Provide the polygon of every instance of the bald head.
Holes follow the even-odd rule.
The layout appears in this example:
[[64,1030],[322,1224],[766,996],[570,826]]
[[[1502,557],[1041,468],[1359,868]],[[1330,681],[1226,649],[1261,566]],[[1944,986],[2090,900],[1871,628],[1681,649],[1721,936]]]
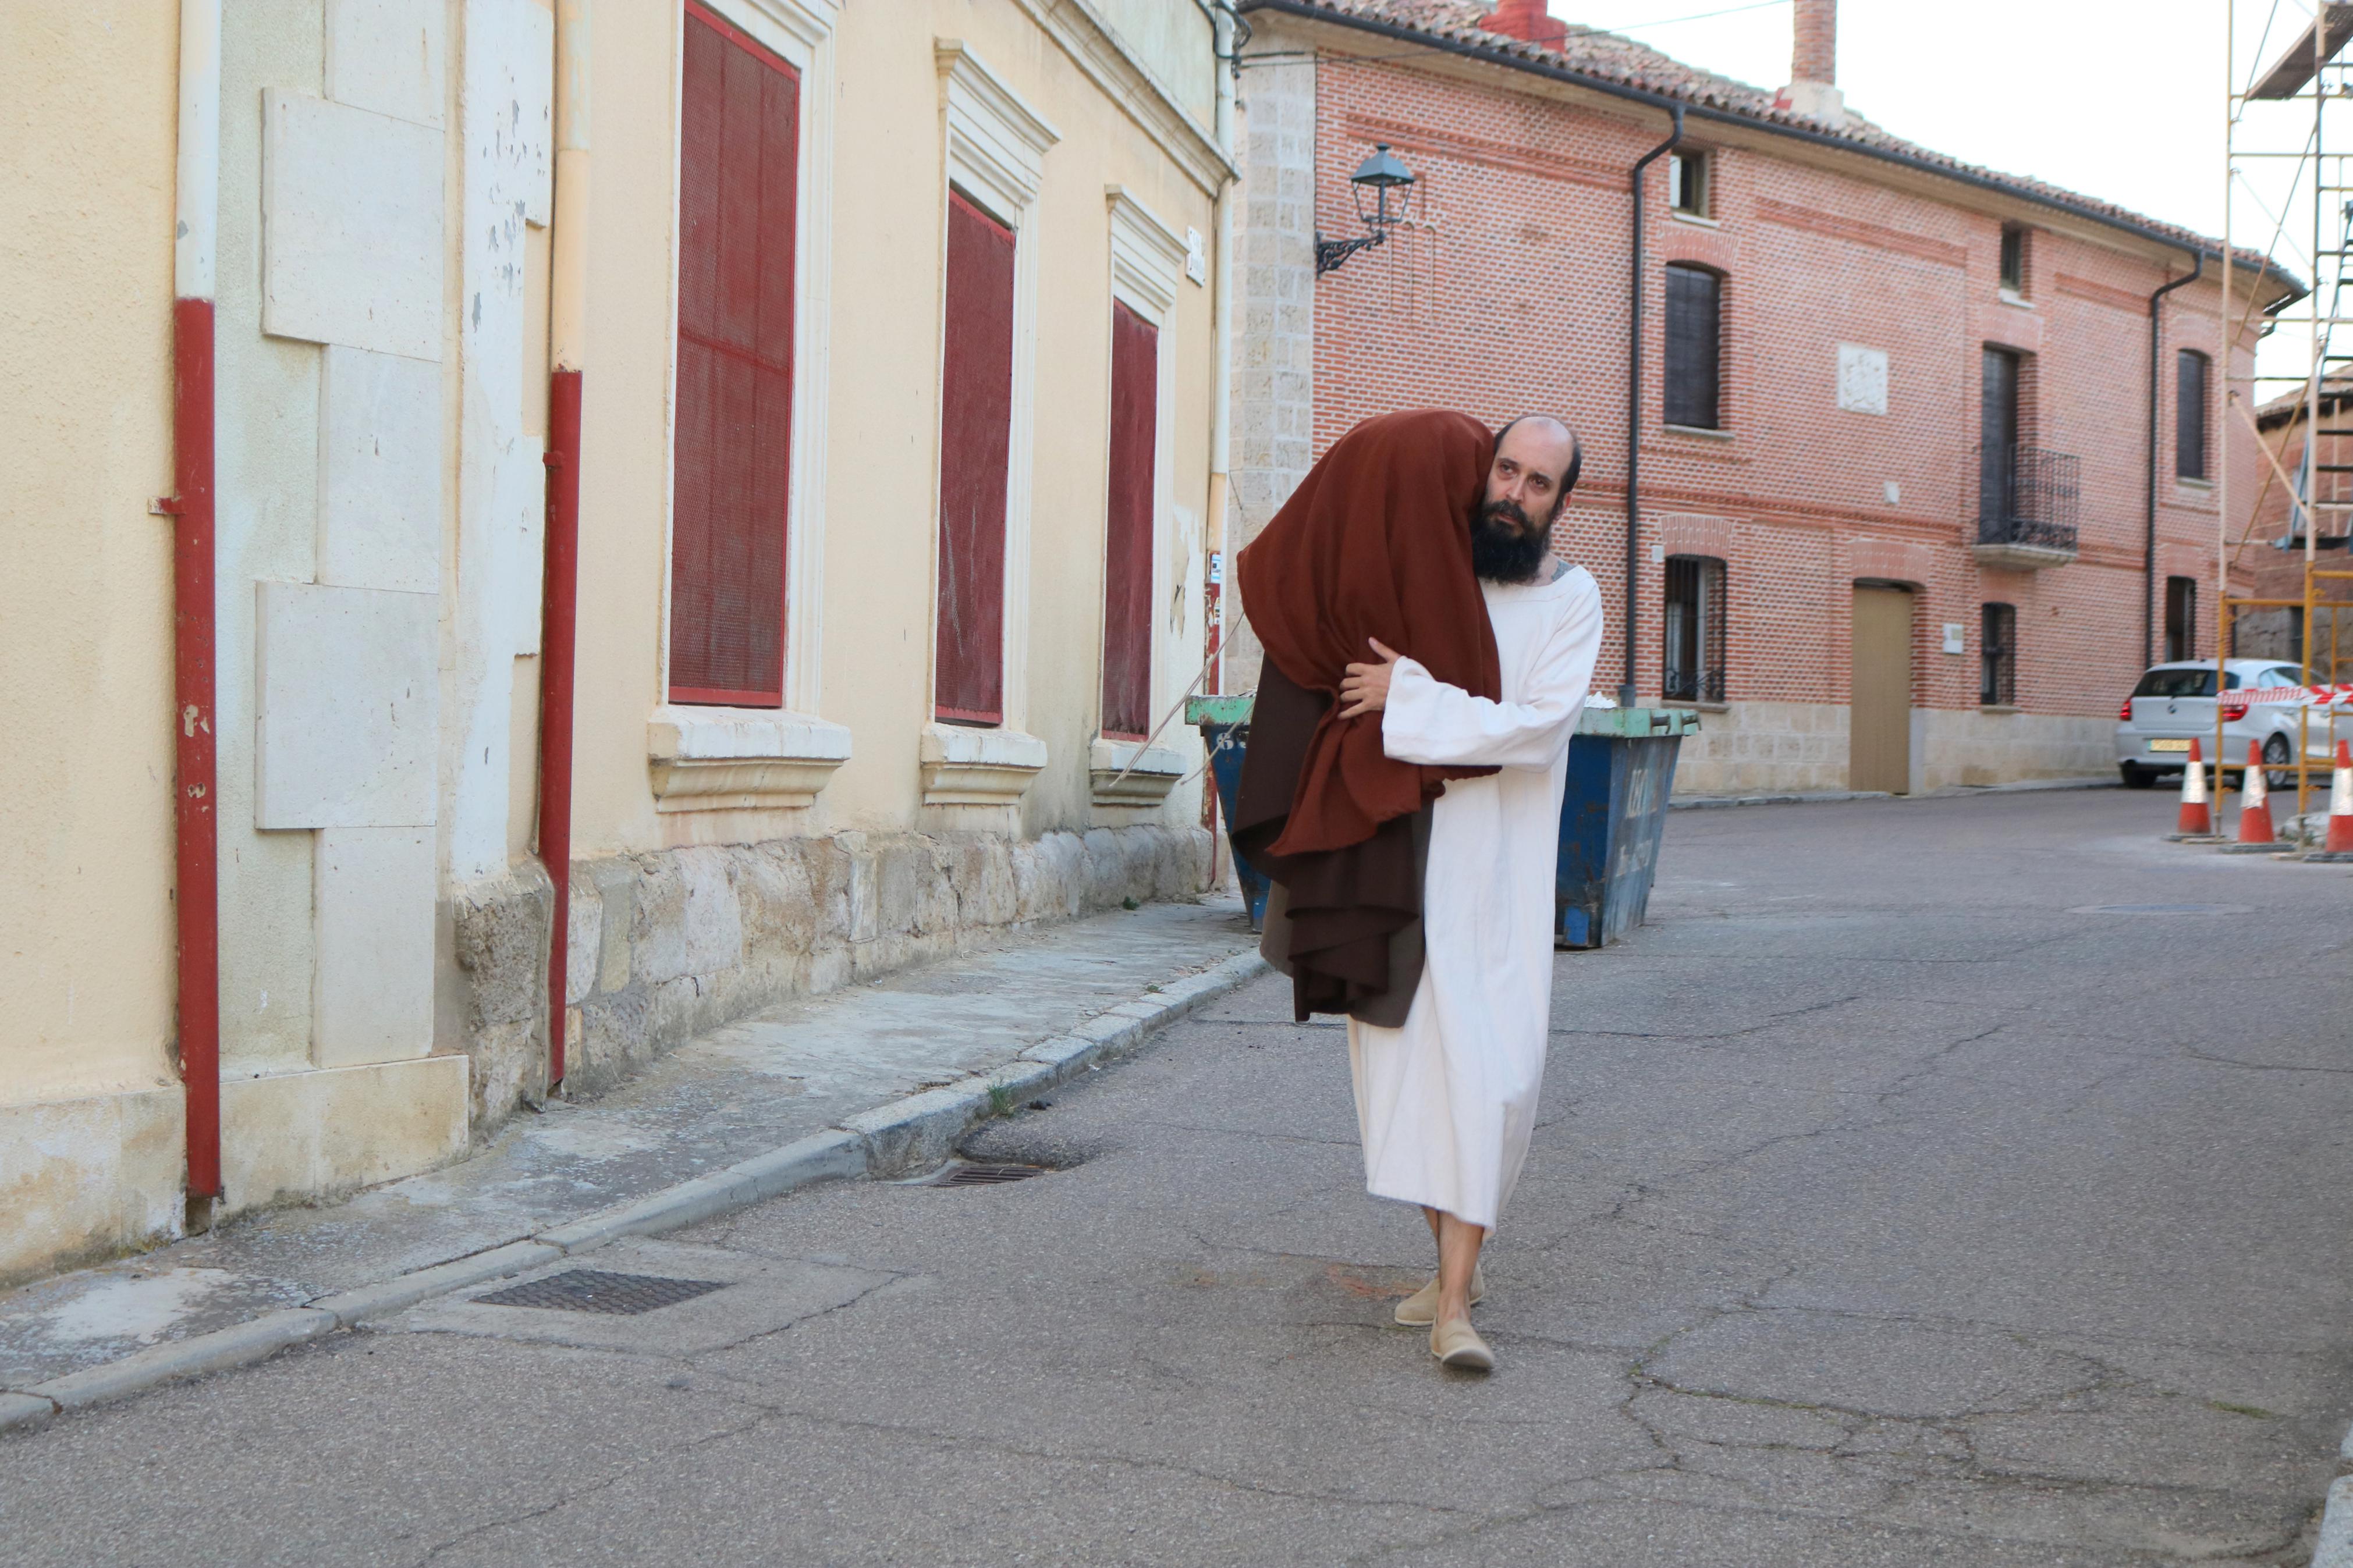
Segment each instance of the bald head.
[[1581,450],[1574,432],[1559,418],[1532,414],[1514,419],[1498,432],[1487,488],[1487,502],[1512,501],[1527,519],[1548,526],[1574,487],[1581,463]]

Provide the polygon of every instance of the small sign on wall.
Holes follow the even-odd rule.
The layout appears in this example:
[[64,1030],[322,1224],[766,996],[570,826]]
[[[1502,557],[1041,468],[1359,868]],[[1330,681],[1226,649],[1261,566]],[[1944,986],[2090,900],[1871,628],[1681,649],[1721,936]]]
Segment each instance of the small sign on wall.
[[1942,626],[1942,651],[1948,655],[1959,655],[1965,652],[1964,638],[1965,626],[1960,623],[1945,623]]
[[1889,360],[1886,352],[1856,344],[1838,343],[1837,405],[1841,410],[1883,416],[1888,412]]

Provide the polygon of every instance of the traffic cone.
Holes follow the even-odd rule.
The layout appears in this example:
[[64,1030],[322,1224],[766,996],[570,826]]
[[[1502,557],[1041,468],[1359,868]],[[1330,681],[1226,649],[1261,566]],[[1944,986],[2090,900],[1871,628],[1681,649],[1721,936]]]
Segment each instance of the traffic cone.
[[2200,742],[2192,737],[2185,767],[2184,784],[2177,826],[2177,837],[2212,837],[2212,817],[2209,804],[2206,777]]
[[2339,740],[2337,746],[2324,852],[2330,854],[2353,854],[2353,752],[2349,752],[2348,741]]
[[2276,841],[2267,793],[2267,775],[2263,763],[2260,743],[2251,741],[2247,765],[2242,778],[2237,843],[2243,845],[2273,846]]

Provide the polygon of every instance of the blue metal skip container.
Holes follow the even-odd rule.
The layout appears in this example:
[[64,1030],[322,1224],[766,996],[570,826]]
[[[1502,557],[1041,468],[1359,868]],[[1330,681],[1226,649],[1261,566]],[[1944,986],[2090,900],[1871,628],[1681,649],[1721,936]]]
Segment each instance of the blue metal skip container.
[[1560,827],[1556,893],[1556,947],[1591,950],[1619,940],[1643,921],[1654,876],[1682,737],[1698,729],[1699,713],[1683,709],[1587,709],[1571,742]]

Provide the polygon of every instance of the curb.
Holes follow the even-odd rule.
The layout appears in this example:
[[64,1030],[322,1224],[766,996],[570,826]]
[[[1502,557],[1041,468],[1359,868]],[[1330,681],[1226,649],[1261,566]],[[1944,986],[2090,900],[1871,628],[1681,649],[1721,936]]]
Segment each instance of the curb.
[[1835,791],[1785,793],[1735,796],[1700,796],[1669,800],[1669,811],[1719,809],[1742,806],[1801,804],[1833,804],[1871,800],[1917,800],[1973,798],[1985,795],[2052,791],[2074,791],[2121,787],[2119,780],[2103,775],[2098,777],[2023,781],[1987,786],[1953,786],[1901,797],[1883,791]]
[[110,1402],[170,1384],[261,1361],[297,1344],[398,1311],[447,1291],[522,1272],[630,1236],[658,1234],[744,1207],[820,1181],[902,1175],[945,1162],[965,1131],[1071,1079],[1135,1053],[1152,1036],[1270,970],[1259,953],[1250,950],[1125,1003],[996,1068],[849,1117],[842,1123],[730,1166],[509,1244],[259,1317],[228,1328],[158,1345],[22,1390],[0,1390],[0,1431],[37,1425],[62,1412]]
[[[2353,1568],[2353,1477],[2343,1477],[2331,1483],[2319,1526],[2311,1568]],[[2348,1447],[2353,1447],[2353,1434],[2348,1434]]]

